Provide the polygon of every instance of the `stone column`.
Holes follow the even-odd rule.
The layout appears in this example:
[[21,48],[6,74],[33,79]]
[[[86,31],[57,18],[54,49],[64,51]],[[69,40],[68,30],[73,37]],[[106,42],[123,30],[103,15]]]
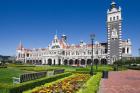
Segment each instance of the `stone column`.
[[127,54],[127,47],[125,47],[125,54]]
[[131,48],[129,46],[129,54],[131,54]]
[[69,63],[69,59],[67,59],[67,63],[68,67],[70,64]]
[[45,64],[44,59],[42,59],[42,64]]
[[25,53],[26,54],[22,54],[24,55],[25,63],[27,63],[27,54]]

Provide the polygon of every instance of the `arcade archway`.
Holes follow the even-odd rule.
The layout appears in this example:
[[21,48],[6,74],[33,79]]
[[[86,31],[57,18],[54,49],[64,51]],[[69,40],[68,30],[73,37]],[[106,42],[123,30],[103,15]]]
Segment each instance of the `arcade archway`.
[[87,65],[91,65],[92,61],[91,59],[87,59]]
[[71,65],[73,65],[73,60],[71,58],[69,61],[70,66]]
[[64,61],[64,65],[68,65],[68,60],[66,58]]
[[101,59],[101,64],[106,65],[107,65],[107,60],[105,59]]
[[85,59],[81,59],[81,65],[85,65]]
[[52,59],[48,59],[48,65],[52,65]]

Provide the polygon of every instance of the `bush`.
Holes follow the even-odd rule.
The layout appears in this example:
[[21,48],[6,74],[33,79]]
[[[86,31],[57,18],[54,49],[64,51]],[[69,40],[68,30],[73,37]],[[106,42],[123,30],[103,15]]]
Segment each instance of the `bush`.
[[55,70],[54,71],[54,75],[64,73],[65,69],[57,69]]
[[68,72],[75,74],[89,74],[91,72],[87,71],[65,71]]
[[16,86],[11,86],[9,89],[9,87],[2,90],[6,91],[3,93],[22,93],[22,92],[33,88],[38,86],[43,85],[46,83],[48,83],[59,79],[62,78],[72,75],[71,73],[65,73],[57,75],[51,77],[47,77],[35,80],[23,83],[15,85]]
[[79,68],[75,70],[78,71],[86,71],[90,72],[90,69],[88,68]]
[[129,66],[128,69],[136,70],[140,70],[140,66]]
[[7,66],[0,66],[0,68],[7,68]]
[[97,92],[99,88],[100,81],[102,76],[102,74],[103,73],[99,72],[98,73],[89,79],[86,83],[77,93],[97,93]]
[[[93,72],[101,72],[105,70],[106,71],[112,71],[113,70],[112,66],[106,65],[98,65],[98,67],[96,71],[96,66],[93,66]],[[91,68],[90,66],[86,68],[77,68],[76,71],[79,71],[90,72]]]
[[23,67],[21,68],[26,67],[36,67],[34,65],[30,65],[18,64],[8,64],[9,67]]
[[41,78],[46,77],[47,73],[45,70],[44,72],[40,72],[32,73],[24,74],[20,75],[20,83],[28,81],[37,79]]

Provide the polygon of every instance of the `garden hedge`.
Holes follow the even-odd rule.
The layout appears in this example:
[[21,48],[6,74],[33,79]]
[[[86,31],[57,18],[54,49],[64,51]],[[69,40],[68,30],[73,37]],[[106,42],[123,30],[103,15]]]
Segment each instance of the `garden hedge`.
[[136,70],[140,70],[140,66],[129,66],[128,69]]
[[72,75],[72,73],[65,73],[57,75],[51,77],[47,77],[35,80],[23,83],[15,85],[15,86],[8,87],[4,89],[1,89],[0,87],[1,91],[0,89],[1,92],[0,93],[22,93],[24,91],[34,88],[38,86],[44,85],[46,83],[51,83],[49,82],[55,81],[62,78]]
[[[81,74],[89,74],[91,72],[87,71],[65,71],[68,72],[73,73],[74,74],[78,74],[76,73]],[[94,74],[96,73],[95,71]]]
[[7,66],[0,66],[0,68],[7,68]]

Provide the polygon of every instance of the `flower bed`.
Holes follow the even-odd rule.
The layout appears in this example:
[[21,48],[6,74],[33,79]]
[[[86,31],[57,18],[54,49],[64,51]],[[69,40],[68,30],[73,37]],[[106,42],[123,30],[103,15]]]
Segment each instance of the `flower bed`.
[[90,77],[90,75],[86,74],[77,74],[72,77],[69,77],[63,80],[59,81],[58,82],[47,85],[40,88],[31,92],[32,93],[74,93],[79,90],[82,86]]

